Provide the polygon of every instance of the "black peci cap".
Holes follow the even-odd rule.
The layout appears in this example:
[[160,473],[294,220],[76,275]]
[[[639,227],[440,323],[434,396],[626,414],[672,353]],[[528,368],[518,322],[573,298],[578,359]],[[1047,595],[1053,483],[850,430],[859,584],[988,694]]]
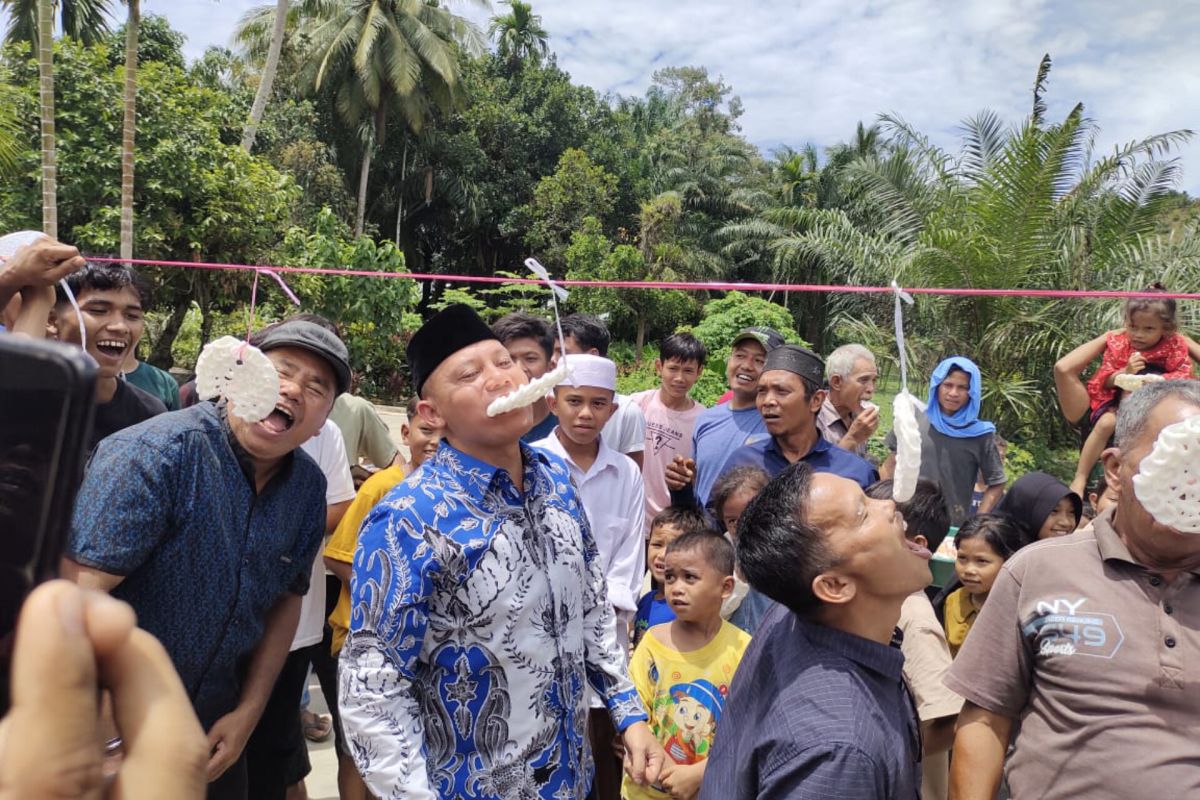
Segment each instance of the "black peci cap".
[[785,370],[793,373],[819,387],[823,384],[824,376],[824,362],[819,356],[806,348],[796,345],[787,344],[779,346],[768,353],[763,368],[763,373],[773,370]]
[[444,309],[424,324],[412,337],[406,351],[416,395],[420,396],[425,382],[435,369],[446,359],[460,350],[478,342],[499,339],[473,309],[463,304],[454,304]]

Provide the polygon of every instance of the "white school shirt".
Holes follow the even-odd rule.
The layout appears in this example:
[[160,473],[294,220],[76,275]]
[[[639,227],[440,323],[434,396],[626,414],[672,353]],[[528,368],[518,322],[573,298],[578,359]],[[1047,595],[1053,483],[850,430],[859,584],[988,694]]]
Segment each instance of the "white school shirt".
[[601,436],[597,458],[585,473],[566,452],[555,433],[532,444],[564,459],[584,506],[598,550],[610,604],[617,610],[617,637],[627,651],[628,625],[635,612],[645,570],[645,548],[643,532],[644,496],[643,478],[635,463],[606,444]]
[[[327,419],[320,431],[301,445],[301,449],[315,461],[325,476],[327,483],[325,502],[326,507],[353,499],[355,495],[354,483],[346,456],[344,440],[338,426]],[[318,549],[311,572],[309,591],[303,596],[299,622],[289,651],[319,643],[322,639],[325,616],[326,586],[322,546]]]
[[602,429],[604,440],[610,448],[619,453],[627,455],[645,451],[645,436],[646,420],[641,408],[627,395],[615,394],[614,399],[617,405],[617,409]]

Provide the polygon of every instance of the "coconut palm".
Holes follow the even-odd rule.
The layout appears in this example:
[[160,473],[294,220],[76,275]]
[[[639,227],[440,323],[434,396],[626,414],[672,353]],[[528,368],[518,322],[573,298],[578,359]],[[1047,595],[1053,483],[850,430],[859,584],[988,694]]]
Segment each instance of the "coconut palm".
[[[266,105],[271,93],[283,46],[286,26],[288,21],[289,0],[277,0],[273,10],[270,39],[264,65],[249,117],[243,132],[241,146],[249,153],[253,148],[258,126],[265,112]],[[261,11],[255,10],[246,16],[239,27],[238,38],[242,40],[246,26],[257,23],[256,13],[261,17]]]
[[455,45],[475,54],[483,50],[482,35],[472,23],[434,2],[419,0],[323,0],[313,3],[312,15],[302,21],[298,34],[307,44],[306,73],[314,92],[332,89],[337,110],[346,122],[359,128],[363,149],[359,181],[355,234],[362,235],[366,212],[368,178],[373,153],[385,143],[389,114],[395,110],[411,131],[419,133],[432,109],[451,106],[460,75]]
[[131,259],[133,255],[134,226],[133,221],[133,203],[135,168],[134,163],[135,149],[138,43],[140,24],[140,0],[125,0],[128,10],[126,26],[125,67],[123,94],[124,115],[122,132],[121,171],[120,258]]
[[[108,20],[111,15],[111,0],[49,0],[50,18],[54,19],[55,15],[61,14],[60,21],[64,35],[78,40],[87,45],[92,45],[102,40],[109,30]],[[39,8],[44,0],[2,0],[0,4],[9,11],[10,24],[5,36],[7,42],[26,41],[36,47],[39,39]]]
[[531,5],[521,0],[510,0],[510,12],[492,17],[488,29],[488,36],[497,42],[497,56],[509,63],[510,67],[514,67],[526,60],[537,61],[547,56],[549,52],[548,40],[549,34],[542,25],[540,15],[533,14]]

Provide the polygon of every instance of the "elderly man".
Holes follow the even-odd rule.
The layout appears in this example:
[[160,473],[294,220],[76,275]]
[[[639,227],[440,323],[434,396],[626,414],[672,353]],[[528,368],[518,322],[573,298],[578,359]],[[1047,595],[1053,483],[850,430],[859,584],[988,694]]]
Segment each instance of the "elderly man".
[[825,373],[828,392],[818,416],[818,426],[826,440],[840,447],[865,457],[867,452],[867,442],[877,429],[880,420],[878,406],[863,404],[874,395],[878,374],[874,354],[861,344],[848,344],[837,348],[827,357]]
[[812,800],[832,798],[916,800],[921,782],[921,739],[917,715],[903,676],[904,655],[891,642],[905,600],[930,582],[929,550],[906,539],[904,523],[894,501],[869,499],[853,481],[814,470],[804,463],[791,466],[764,488],[739,519],[738,564],[748,583],[780,604],[765,615],[734,677],[708,763],[700,800]]
[[756,407],[763,420],[768,435],[735,450],[725,463],[725,469],[745,465],[758,467],[774,478],[790,464],[803,461],[819,472],[828,472],[852,479],[863,489],[878,480],[878,473],[865,459],[829,443],[818,430],[817,415],[825,399],[825,392],[821,387],[824,365],[818,356],[805,348],[795,345],[780,345],[767,354],[757,386]]
[[1200,414],[1200,381],[1154,383],[1126,396],[1117,414],[1116,447],[1104,453],[1106,479],[1119,493],[1118,504],[1095,519],[1093,530],[1033,544],[1006,562],[945,682],[968,701],[960,717],[951,774],[951,796],[961,800],[990,800],[996,791],[1011,743],[1006,776],[1013,797],[1118,799],[1147,796],[1200,797],[1200,691],[1200,536],[1184,534],[1160,524],[1147,512],[1133,489],[1133,479],[1164,427]]

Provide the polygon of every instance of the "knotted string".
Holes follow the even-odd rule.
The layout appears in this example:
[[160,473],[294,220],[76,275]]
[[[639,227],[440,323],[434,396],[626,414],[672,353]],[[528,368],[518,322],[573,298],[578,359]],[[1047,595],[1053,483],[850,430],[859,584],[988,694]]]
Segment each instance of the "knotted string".
[[894,322],[896,343],[899,354],[899,361],[902,391],[907,391],[907,367],[906,346],[904,334],[902,302],[912,305],[914,299],[897,285],[894,279],[891,283],[895,301],[894,308]]
[[557,304],[558,299],[566,300],[569,295],[567,291],[556,284],[549,275],[548,270],[535,259],[531,257],[525,260],[525,265],[551,289],[550,303],[554,314],[561,354],[564,358],[566,354],[565,337],[561,325],[559,310]]
[[245,349],[248,345],[252,334],[257,298],[257,292],[260,274],[264,273],[275,279],[287,297],[297,306],[301,305],[300,300],[277,273],[269,269],[263,268],[254,269],[254,276],[250,306],[248,310],[247,323],[247,333],[242,346],[239,350],[239,361],[244,355]]

